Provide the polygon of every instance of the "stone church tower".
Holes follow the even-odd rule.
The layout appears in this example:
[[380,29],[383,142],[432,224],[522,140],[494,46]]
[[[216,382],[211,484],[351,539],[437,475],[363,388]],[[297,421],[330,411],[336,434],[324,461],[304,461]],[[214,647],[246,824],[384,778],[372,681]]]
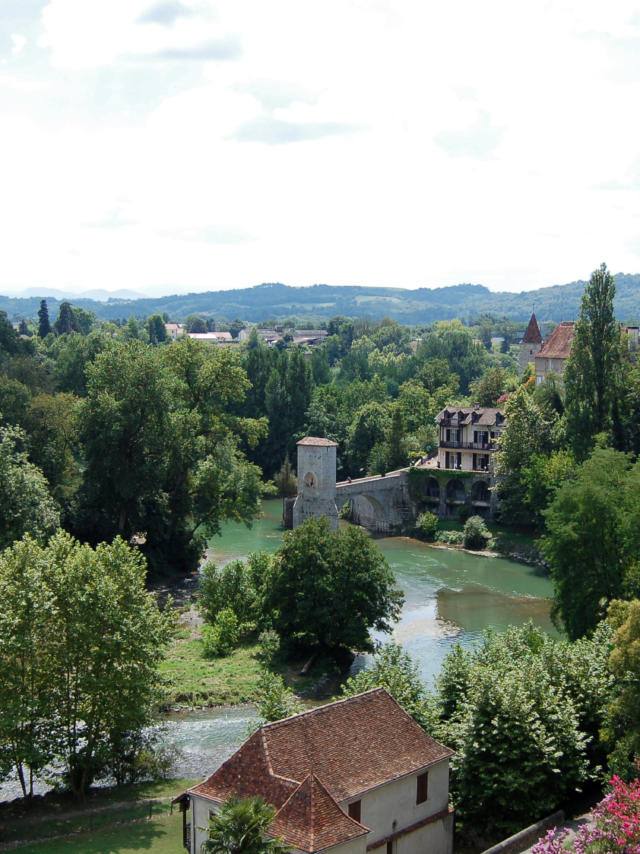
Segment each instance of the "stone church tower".
[[535,355],[540,351],[542,344],[542,337],[536,320],[535,313],[532,313],[530,320],[524,335],[520,343],[519,360],[519,375],[522,375],[527,365],[534,362]]
[[293,529],[309,518],[326,516],[332,529],[336,530],[338,526],[338,514],[336,504],[336,443],[325,438],[306,437],[297,443],[297,464],[298,492],[293,509]]

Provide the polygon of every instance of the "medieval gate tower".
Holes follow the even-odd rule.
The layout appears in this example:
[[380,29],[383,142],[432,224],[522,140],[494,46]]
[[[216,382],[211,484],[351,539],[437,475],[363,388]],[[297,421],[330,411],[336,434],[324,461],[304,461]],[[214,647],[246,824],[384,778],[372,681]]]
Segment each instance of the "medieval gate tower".
[[336,505],[336,443],[325,438],[307,437],[297,443],[297,459],[298,493],[293,509],[293,527],[296,527],[309,518],[317,518],[323,515],[327,517],[332,530],[336,530],[338,526],[338,513]]

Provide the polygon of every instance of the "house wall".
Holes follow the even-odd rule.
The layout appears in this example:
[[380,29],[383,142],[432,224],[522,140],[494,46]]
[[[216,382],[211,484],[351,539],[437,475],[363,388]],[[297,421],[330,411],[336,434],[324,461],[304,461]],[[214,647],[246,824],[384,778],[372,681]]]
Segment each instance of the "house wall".
[[208,824],[210,811],[217,812],[219,805],[207,799],[192,794],[190,795],[191,813],[191,854],[199,854],[201,844],[208,839]]
[[[326,854],[366,854],[366,848],[368,836],[364,835],[353,840],[325,849]],[[307,854],[307,852],[303,852],[296,848],[292,848],[291,851],[297,854]]]
[[562,376],[566,362],[566,359],[560,358],[549,359],[544,357],[536,357],[535,362],[536,384],[542,383],[546,378],[548,374],[552,372],[559,376]]
[[[447,808],[448,802],[449,774],[449,762],[446,760],[428,768],[428,797],[426,801],[416,805],[417,783],[417,773],[387,784],[365,794],[360,798],[353,798],[340,803],[346,813],[350,802],[361,799],[361,823],[372,830],[367,837],[368,846]],[[428,847],[429,854],[448,854],[451,850],[451,841],[443,839],[448,834],[441,834],[435,827],[443,822],[438,821],[394,841],[394,853],[397,845],[397,854],[417,854],[426,850],[423,843],[425,837],[443,838],[437,847]],[[379,850],[380,854],[387,854],[383,845]],[[432,831],[425,833],[432,826]]]

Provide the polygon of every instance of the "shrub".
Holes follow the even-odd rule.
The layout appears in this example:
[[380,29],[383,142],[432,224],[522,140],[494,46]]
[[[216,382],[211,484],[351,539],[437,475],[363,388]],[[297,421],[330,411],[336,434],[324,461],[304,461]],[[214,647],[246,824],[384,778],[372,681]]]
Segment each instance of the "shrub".
[[434,541],[435,539],[438,528],[438,518],[432,513],[427,511],[421,514],[416,521],[415,534],[417,538],[428,541]]
[[263,665],[268,666],[272,663],[275,657],[278,653],[280,649],[280,636],[272,629],[268,629],[259,634],[259,649],[256,656]]
[[463,532],[453,530],[449,531],[443,530],[445,531],[438,531],[435,538],[435,542],[451,545],[462,545],[463,541]]
[[218,613],[212,625],[204,625],[203,630],[204,655],[208,658],[222,657],[229,655],[238,642],[239,636],[238,620],[234,612],[229,608],[225,608]]
[[472,516],[465,522],[463,533],[463,541],[466,548],[474,550],[479,550],[485,548],[491,537],[491,535],[483,519],[478,516]]
[[258,683],[257,698],[257,703],[259,714],[265,721],[270,722],[278,720],[300,712],[301,708],[292,691],[286,687],[282,677],[263,667]]
[[255,593],[250,582],[245,565],[241,560],[235,560],[220,569],[210,562],[203,567],[201,575],[201,586],[198,605],[206,622],[213,624],[218,614],[224,609],[231,609],[240,622],[250,621],[254,617],[255,607]]

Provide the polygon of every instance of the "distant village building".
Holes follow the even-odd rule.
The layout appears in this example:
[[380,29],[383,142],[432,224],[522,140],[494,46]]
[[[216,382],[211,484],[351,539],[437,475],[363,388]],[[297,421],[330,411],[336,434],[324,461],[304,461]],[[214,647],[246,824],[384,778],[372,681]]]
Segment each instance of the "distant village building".
[[542,346],[542,338],[534,312],[533,312],[524,335],[520,343],[519,360],[519,375],[521,376],[528,364],[534,361],[534,357],[539,351]]
[[453,846],[453,812],[448,803],[450,749],[433,740],[398,704],[384,689],[379,688],[260,727],[231,758],[206,780],[175,799],[183,813],[184,847],[192,854],[197,854],[206,838],[209,819],[231,797],[246,798],[260,795],[277,810],[268,834],[282,837],[294,852],[338,854],[451,854]]
[[167,335],[171,340],[175,340],[185,335],[185,326],[181,323],[175,323],[171,322],[169,323],[165,323],[165,328]]
[[439,430],[439,443],[437,464],[439,468],[446,469],[489,472],[491,467],[491,456],[497,448],[497,440],[506,425],[505,413],[499,408],[474,406],[475,407],[449,407],[442,410],[436,417]]
[[192,339],[212,343],[231,343],[233,340],[231,333],[227,331],[209,331],[211,332],[199,333],[188,333],[188,337]]
[[575,323],[571,321],[566,321],[558,324],[551,334],[544,342],[534,359],[535,365],[536,384],[538,385],[545,381],[549,374],[553,373],[561,377],[571,350],[571,346],[575,333]]

